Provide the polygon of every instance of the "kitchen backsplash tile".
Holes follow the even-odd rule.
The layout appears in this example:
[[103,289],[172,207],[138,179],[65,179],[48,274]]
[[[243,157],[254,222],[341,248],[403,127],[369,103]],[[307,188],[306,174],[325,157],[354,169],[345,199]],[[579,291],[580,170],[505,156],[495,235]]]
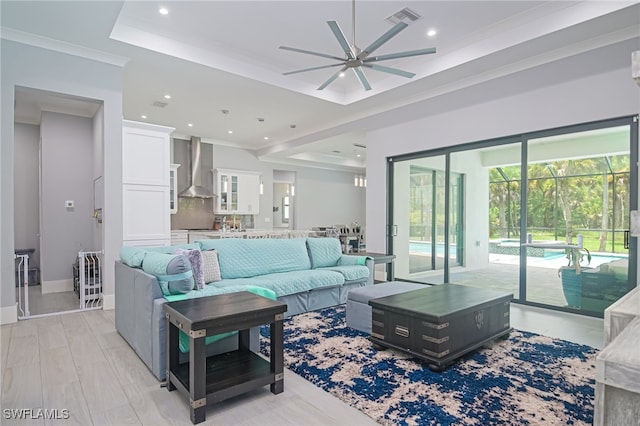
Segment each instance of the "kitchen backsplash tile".
[[213,199],[185,198],[178,198],[178,208],[177,213],[171,215],[171,229],[212,229],[214,220],[213,207]]

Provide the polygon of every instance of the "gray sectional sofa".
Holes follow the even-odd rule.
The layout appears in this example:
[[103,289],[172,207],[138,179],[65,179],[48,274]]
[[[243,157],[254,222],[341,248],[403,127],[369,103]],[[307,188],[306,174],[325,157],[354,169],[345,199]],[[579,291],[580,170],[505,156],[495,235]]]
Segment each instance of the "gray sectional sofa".
[[[180,248],[200,250],[209,254],[206,258],[211,259],[212,250],[216,251],[221,280],[209,282],[200,290],[191,278],[191,284],[184,285],[192,269],[184,254],[175,254],[176,247],[142,248],[123,247],[121,259],[115,263],[115,315],[116,329],[160,381],[166,376],[165,356],[166,324],[162,305],[169,300],[201,297],[246,290],[270,295],[287,304],[287,316],[345,303],[350,289],[373,285],[373,259],[342,254],[339,240],[332,238],[298,238],[294,239],[222,239],[202,240]],[[237,338],[232,336],[207,345],[208,355],[223,353],[237,349]],[[157,252],[164,253],[170,266],[179,263],[184,267],[172,275],[158,274]],[[251,330],[252,349],[257,351],[258,339],[257,328]],[[187,360],[187,354],[181,353],[182,359]],[[148,266],[155,262],[154,267]]]

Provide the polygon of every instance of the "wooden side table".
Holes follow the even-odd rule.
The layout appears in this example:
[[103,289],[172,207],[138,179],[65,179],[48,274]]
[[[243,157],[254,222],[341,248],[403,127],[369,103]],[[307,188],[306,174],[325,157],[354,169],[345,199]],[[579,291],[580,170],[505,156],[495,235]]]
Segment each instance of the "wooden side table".
[[357,252],[352,255],[365,256],[372,257],[374,260],[374,264],[387,264],[386,269],[387,281],[389,282],[394,280],[393,260],[397,257],[393,254],[389,254],[369,252]]
[[[205,420],[207,403],[219,402],[226,399],[269,384],[272,393],[278,394],[284,391],[283,336],[283,320],[287,305],[281,302],[272,300],[247,292],[240,292],[166,303],[163,308],[169,324],[167,328],[167,389],[171,391],[177,389],[184,394],[189,396],[191,421],[196,424]],[[206,358],[205,337],[235,330],[238,330],[238,350]],[[270,363],[250,350],[249,327],[270,324],[271,340]],[[190,338],[189,363],[179,364],[179,330],[186,332]]]

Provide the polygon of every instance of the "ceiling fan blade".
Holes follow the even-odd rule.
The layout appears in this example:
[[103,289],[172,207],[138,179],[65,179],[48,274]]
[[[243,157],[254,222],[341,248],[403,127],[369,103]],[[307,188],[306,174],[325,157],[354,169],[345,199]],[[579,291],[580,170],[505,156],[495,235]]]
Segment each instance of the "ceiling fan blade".
[[362,70],[361,67],[352,67],[353,70],[360,82],[363,87],[366,91],[371,90],[371,87]]
[[322,57],[332,59],[343,61],[345,59],[340,57],[339,57],[322,53],[296,48],[284,46],[279,46],[280,49],[306,54]]
[[413,73],[394,68],[384,66],[380,65],[367,63],[363,63],[363,66],[379,71],[388,73],[408,78],[412,78],[416,75]]
[[314,67],[293,71],[283,73],[283,75],[288,75],[300,73],[310,71],[329,68],[338,66],[343,65],[344,65],[344,62],[340,62],[340,63],[328,65]]
[[363,59],[367,57],[385,43],[387,42],[401,31],[405,29],[409,25],[404,22],[399,22],[390,29],[366,48],[365,48],[359,56],[360,59]]
[[427,48],[425,49],[421,49],[415,50],[382,55],[370,57],[363,59],[363,62],[369,62],[389,60],[422,55],[436,53],[436,48]]
[[349,59],[355,59],[356,56],[343,33],[336,21],[327,21],[327,22],[340,45]]
[[347,66],[343,66],[343,68],[342,68],[334,74],[326,81],[320,86],[316,89],[318,90],[322,90],[325,88],[337,78],[339,77],[339,75],[347,69]]

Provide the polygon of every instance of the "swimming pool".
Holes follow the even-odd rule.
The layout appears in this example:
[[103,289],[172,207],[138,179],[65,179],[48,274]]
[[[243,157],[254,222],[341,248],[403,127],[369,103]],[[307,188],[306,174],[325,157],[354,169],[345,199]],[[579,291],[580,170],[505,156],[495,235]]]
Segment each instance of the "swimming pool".
[[[557,267],[564,265],[567,261],[565,257],[565,251],[562,249],[541,249],[530,247],[526,250],[528,251],[528,264],[536,264],[540,266]],[[617,253],[595,252],[591,252],[592,258],[589,266],[594,267],[619,260],[628,259],[628,255]],[[510,250],[498,251],[494,251],[490,249],[490,257],[494,259],[506,256],[512,256],[516,258],[509,262],[518,261],[519,257],[519,242],[513,240],[505,242],[511,243],[505,246]],[[409,241],[409,253],[415,255],[431,255],[432,247],[431,242],[423,241]],[[437,256],[443,257],[445,250],[444,243],[436,243],[436,250]],[[458,247],[454,244],[450,244],[449,251],[451,258],[456,256]]]
[[[410,254],[431,255],[432,251],[432,242],[410,241],[409,244],[409,250]],[[444,247],[444,243],[436,243],[436,252],[438,256],[444,256],[445,249]],[[457,251],[457,245],[451,243],[449,249],[450,256],[455,256]]]

